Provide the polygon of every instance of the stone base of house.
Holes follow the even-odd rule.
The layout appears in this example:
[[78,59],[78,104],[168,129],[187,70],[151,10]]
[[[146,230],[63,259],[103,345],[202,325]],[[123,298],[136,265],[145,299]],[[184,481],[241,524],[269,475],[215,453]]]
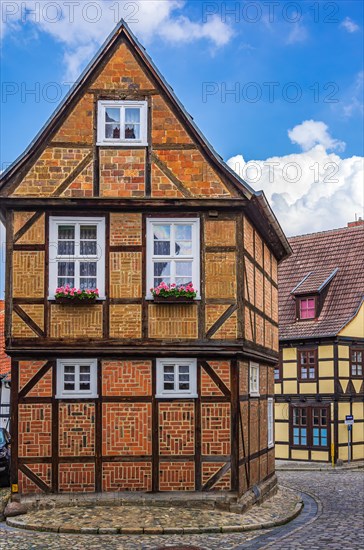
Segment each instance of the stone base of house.
[[239,498],[236,492],[219,491],[203,492],[180,491],[160,493],[137,493],[125,492],[91,493],[46,494],[26,495],[17,494],[12,496],[12,501],[25,505],[28,511],[33,511],[63,507],[99,505],[98,506],[129,506],[187,507],[223,510],[238,513],[243,513],[253,505],[259,503],[276,494],[278,488],[276,475],[274,473],[266,480],[256,485]]

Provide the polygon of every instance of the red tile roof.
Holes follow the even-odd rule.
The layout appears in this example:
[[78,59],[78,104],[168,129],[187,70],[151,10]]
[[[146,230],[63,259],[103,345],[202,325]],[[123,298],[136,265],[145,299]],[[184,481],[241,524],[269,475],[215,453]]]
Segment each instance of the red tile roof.
[[0,376],[10,373],[11,364],[10,362],[10,358],[6,355],[4,351],[5,341],[5,336],[4,332],[5,328],[5,306],[4,301],[0,300]]
[[[356,224],[345,228],[293,237],[288,240],[294,253],[279,265],[279,323],[280,339],[284,340],[336,335],[354,316],[361,304],[364,296],[364,224]],[[308,273],[313,272],[302,284],[305,288],[305,292],[317,292],[319,287],[337,267],[337,272],[326,287],[327,293],[318,319],[310,321],[296,321],[295,300],[292,292]],[[309,282],[312,275],[311,284]]]
[[292,291],[292,294],[299,296],[300,295],[311,293],[317,293],[322,291],[337,273],[337,267],[334,271],[330,268],[321,267],[309,272],[305,276]]

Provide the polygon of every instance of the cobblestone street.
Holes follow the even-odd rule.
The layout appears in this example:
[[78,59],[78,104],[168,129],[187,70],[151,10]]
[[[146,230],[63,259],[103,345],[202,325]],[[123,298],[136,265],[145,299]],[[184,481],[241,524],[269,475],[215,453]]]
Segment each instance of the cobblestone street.
[[260,530],[244,533],[223,534],[142,536],[138,535],[95,536],[89,535],[73,535],[31,532],[12,529],[0,523],[0,549],[19,550],[57,549],[62,550],[71,548],[76,550],[87,549],[134,550],[154,550],[173,546],[186,548],[191,547],[209,550],[230,550],[270,548],[282,550],[289,549],[333,549],[358,550],[364,547],[363,519],[364,489],[364,476],[362,470],[354,471],[299,471],[282,472],[278,474],[280,484],[311,495],[317,500],[317,507],[313,499],[304,495],[305,507],[301,515],[287,525],[264,531]]

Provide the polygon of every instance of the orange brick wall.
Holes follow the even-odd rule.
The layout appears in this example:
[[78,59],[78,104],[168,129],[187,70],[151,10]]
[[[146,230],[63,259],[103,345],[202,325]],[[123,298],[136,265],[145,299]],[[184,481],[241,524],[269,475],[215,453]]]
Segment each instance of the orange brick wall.
[[[104,491],[152,491],[153,433],[158,433],[159,478],[158,485],[160,491],[181,490],[195,490],[196,486],[194,457],[196,452],[196,445],[200,443],[202,457],[211,457],[209,461],[201,460],[201,486],[209,482],[226,464],[221,457],[231,460],[231,454],[238,447],[240,460],[249,455],[263,453],[249,462],[251,470],[250,485],[267,477],[273,462],[267,458],[267,406],[266,397],[274,392],[273,368],[263,364],[260,368],[260,385],[261,399],[253,398],[240,403],[242,417],[243,433],[239,430],[238,441],[232,440],[231,403],[209,374],[208,365],[228,391],[235,392],[246,398],[248,391],[248,363],[240,362],[238,375],[239,388],[232,386],[232,373],[236,367],[227,360],[208,360],[198,364],[200,383],[200,407],[201,427],[196,426],[196,400],[156,400],[157,425],[153,429],[152,360],[104,360],[99,364],[102,369],[101,405],[92,400],[72,401],[57,401],[58,433],[57,455],[60,459],[58,470],[58,491],[63,492],[87,492],[96,490],[95,459],[97,442],[97,406],[101,414],[101,469],[99,487]],[[19,456],[40,480],[51,487],[52,437],[52,404],[40,402],[52,396],[52,368],[25,396],[25,402],[19,404]],[[24,388],[44,365],[45,361],[24,361],[19,361],[19,389]],[[20,490],[25,493],[39,492],[36,485],[24,473],[19,473]],[[212,486],[213,490],[228,490],[233,487],[230,469]],[[26,463],[26,459],[39,457],[46,462],[40,467]],[[244,467],[239,468],[240,489],[247,485]],[[28,397],[39,397],[39,403],[26,402]],[[225,398],[227,402],[214,402],[214,397]],[[245,444],[245,452],[242,444],[242,438]],[[87,461],[79,462],[84,457]]]

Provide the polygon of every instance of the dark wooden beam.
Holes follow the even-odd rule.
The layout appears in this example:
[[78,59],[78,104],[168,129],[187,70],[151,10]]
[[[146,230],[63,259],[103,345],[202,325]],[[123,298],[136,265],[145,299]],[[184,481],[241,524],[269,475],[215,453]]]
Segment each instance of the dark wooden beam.
[[44,332],[18,304],[14,304],[13,307],[14,312],[25,322],[32,331],[40,337],[44,337],[45,336]]
[[45,375],[52,367],[52,363],[48,360],[39,370],[28,382],[19,392],[19,396],[18,394],[19,399],[20,399],[24,398]]
[[45,483],[24,464],[19,464],[19,470],[25,475],[38,487],[44,492],[46,493],[50,493],[51,491],[50,487]]

